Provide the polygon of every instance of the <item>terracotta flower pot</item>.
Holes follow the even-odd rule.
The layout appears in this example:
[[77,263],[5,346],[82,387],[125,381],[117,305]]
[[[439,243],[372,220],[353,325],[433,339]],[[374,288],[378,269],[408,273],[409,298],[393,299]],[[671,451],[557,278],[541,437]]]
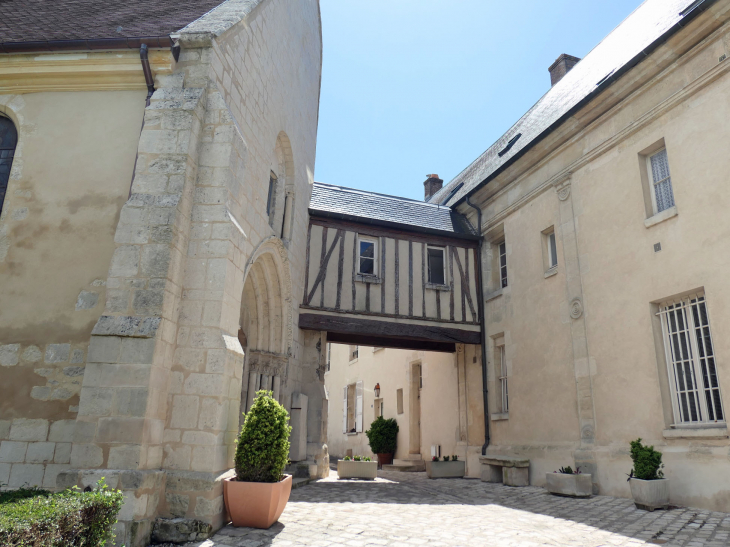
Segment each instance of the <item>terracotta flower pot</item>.
[[378,463],[381,469],[383,465],[388,465],[392,464],[393,458],[393,454],[388,453],[390,454],[377,454]]
[[284,479],[276,483],[259,483],[238,481],[234,478],[224,480],[224,499],[227,511],[235,527],[249,527],[263,529],[268,529],[279,519],[289,499],[292,487],[292,475],[284,475]]

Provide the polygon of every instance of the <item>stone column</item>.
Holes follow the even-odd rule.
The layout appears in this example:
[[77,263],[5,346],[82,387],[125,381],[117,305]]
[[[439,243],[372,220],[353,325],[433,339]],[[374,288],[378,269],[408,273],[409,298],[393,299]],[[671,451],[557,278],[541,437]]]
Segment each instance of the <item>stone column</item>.
[[575,464],[592,475],[594,483],[594,493],[598,493],[598,489],[595,454],[593,450],[595,437],[595,420],[591,370],[583,305],[583,296],[579,253],[576,232],[570,174],[555,184],[555,188],[560,206],[560,220],[559,235],[562,242],[566,284],[566,292],[570,313],[574,370],[576,383],[580,432],[580,447],[574,454]]
[[103,475],[111,485],[124,490],[125,504],[119,516],[118,541],[132,547],[143,544],[148,538],[164,479],[161,469],[163,435],[172,356],[175,346],[184,257],[187,251],[193,190],[197,173],[198,147],[206,95],[205,89],[158,89],[145,113],[144,129],[140,137],[135,175],[129,200],[122,209],[115,236],[116,247],[109,270],[105,310],[92,332],[83,382],[71,458],[72,470],[59,475],[57,486],[87,485]]
[[300,390],[308,399],[307,424],[307,446],[306,450],[307,460],[310,464],[310,476],[314,478],[326,478],[329,474],[329,456],[327,442],[328,402],[324,387],[324,373],[326,369],[326,332],[310,331],[302,331],[303,344],[300,368],[301,375]]

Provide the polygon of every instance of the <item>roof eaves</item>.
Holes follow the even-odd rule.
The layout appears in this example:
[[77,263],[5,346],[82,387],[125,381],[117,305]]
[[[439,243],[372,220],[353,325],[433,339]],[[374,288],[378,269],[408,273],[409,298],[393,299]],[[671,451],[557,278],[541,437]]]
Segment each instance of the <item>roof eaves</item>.
[[0,43],[0,53],[28,53],[44,51],[72,51],[95,50],[138,49],[144,44],[151,48],[165,48],[174,46],[172,38],[164,35],[160,36],[126,37],[120,38],[104,38],[81,40],[60,40],[13,42],[6,42]]
[[[511,157],[478,183],[461,195],[454,204],[449,207],[454,209],[500,174],[540,142],[593,99],[608,88],[622,76],[637,65],[688,23],[715,3],[718,0],[698,0],[683,11],[684,17],[677,22],[653,42],[647,46],[620,68],[611,73],[591,92],[587,95],[574,106],[537,136],[529,141]],[[487,151],[496,145],[495,143]]]

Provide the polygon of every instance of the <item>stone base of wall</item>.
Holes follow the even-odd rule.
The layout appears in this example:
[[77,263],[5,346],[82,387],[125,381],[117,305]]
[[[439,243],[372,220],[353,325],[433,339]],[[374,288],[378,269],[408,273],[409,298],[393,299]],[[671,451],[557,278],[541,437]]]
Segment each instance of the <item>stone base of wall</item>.
[[222,527],[229,521],[225,508],[223,497],[223,480],[234,476],[235,472],[231,470],[215,473],[168,470],[164,494],[159,507],[159,516],[166,518],[182,518],[202,521],[211,525],[215,532]]
[[329,453],[327,444],[315,443],[307,443],[307,451],[308,461],[314,462],[314,465],[310,465],[310,479],[328,478],[330,472],[329,461]]
[[93,488],[102,476],[109,487],[121,490],[124,495],[124,504],[118,516],[118,522],[115,528],[116,537],[115,545],[123,545],[127,547],[147,547],[149,541],[161,494],[164,490],[165,478],[165,471],[157,470],[130,470],[99,469],[95,470],[70,470],[59,473],[57,480],[57,489],[64,489],[76,486],[83,489],[87,487]]

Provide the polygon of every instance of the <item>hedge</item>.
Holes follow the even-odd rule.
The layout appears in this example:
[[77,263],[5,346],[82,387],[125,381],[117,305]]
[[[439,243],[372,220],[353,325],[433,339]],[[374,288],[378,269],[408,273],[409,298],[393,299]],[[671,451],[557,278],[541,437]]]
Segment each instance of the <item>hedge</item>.
[[123,503],[123,493],[109,489],[104,483],[102,479],[94,490],[87,492],[82,492],[76,488],[57,493],[52,493],[34,488],[28,488],[0,493],[0,545],[10,547],[102,547],[114,538],[112,530]]

